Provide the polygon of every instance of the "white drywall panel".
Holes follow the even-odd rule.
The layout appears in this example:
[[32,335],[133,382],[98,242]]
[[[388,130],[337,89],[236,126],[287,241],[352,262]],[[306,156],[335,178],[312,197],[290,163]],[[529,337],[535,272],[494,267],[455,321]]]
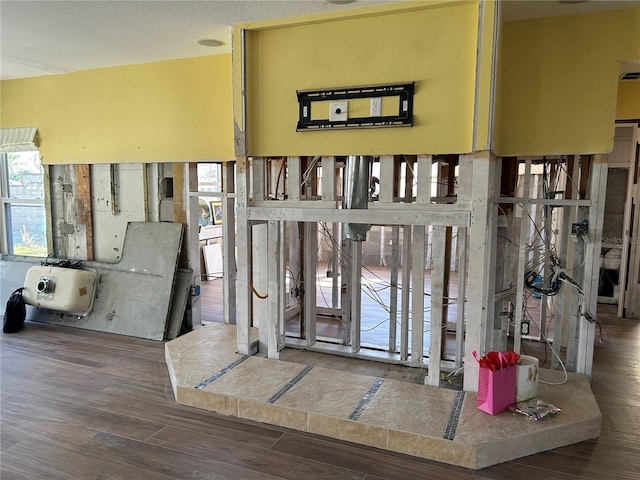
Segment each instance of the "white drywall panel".
[[91,179],[94,251],[94,257],[96,261],[113,263],[120,261],[123,246],[124,232],[128,222],[145,221],[145,177],[143,164],[137,163],[133,164],[115,164],[115,189],[114,193],[115,203],[115,214],[112,208],[112,197],[111,192],[112,186],[110,164],[96,164],[91,167]]

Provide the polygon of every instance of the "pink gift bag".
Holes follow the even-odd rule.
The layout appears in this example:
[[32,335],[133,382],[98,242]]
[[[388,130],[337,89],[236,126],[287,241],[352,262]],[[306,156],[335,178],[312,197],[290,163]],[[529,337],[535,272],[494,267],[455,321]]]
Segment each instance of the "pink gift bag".
[[511,405],[515,403],[516,397],[516,365],[510,361],[507,355],[501,352],[498,353],[499,363],[497,367],[495,365],[487,366],[487,363],[477,357],[476,352],[472,352],[480,364],[478,385],[477,406],[480,410],[493,415],[503,412]]

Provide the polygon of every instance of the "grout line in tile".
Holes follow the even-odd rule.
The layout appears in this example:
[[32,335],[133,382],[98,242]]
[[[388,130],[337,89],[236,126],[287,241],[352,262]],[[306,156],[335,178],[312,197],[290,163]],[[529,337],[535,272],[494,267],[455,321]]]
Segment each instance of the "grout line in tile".
[[286,384],[276,393],[267,400],[267,404],[268,403],[274,404],[278,400],[305,376],[312,370],[313,366],[306,366],[302,371],[298,373],[295,377]]
[[445,428],[444,435],[444,439],[453,441],[455,437],[456,431],[460,418],[462,408],[464,401],[465,395],[465,391],[457,391],[455,395],[451,411],[448,422]]
[[204,388],[214,381],[216,380],[249,358],[250,356],[245,355],[238,359],[212,375],[198,384],[195,388],[196,389],[200,390]]
[[368,391],[362,398],[359,403],[348,418],[351,420],[357,421],[363,412],[369,404],[377,392],[384,382],[385,378],[376,378],[370,387]]

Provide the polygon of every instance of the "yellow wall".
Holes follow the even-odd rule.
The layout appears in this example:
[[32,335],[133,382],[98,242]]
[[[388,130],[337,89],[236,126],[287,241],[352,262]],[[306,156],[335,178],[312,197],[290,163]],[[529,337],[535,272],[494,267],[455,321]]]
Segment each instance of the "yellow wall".
[[482,16],[479,23],[480,46],[481,46],[477,69],[476,106],[476,134],[474,144],[474,151],[491,150],[490,135],[492,127],[493,90],[492,85],[494,81],[495,62],[494,55],[494,44],[498,42],[496,25],[497,21],[497,3],[493,1],[486,1],[482,9]]
[[635,120],[640,119],[640,80],[633,81],[619,81],[617,102],[616,119],[633,119]]
[[499,104],[495,146],[498,155],[523,155],[589,153],[604,153],[612,150],[616,107],[619,62],[640,59],[640,8],[600,13],[558,17],[507,23],[503,27],[500,81],[498,85]]
[[111,162],[172,162],[206,160],[226,160],[234,158],[233,145],[231,55],[211,56],[101,69],[58,75],[4,81],[0,83],[1,127],[37,126],[41,139],[40,149],[45,163],[61,164]]
[[[446,4],[408,2],[409,8],[378,10],[372,15],[362,15],[265,28],[248,25],[247,37],[249,153],[255,155],[323,155],[413,153],[451,153],[472,151],[472,141],[478,11],[477,2],[457,2]],[[297,90],[365,85],[416,81],[414,101],[414,126],[410,128],[385,128],[296,132],[298,116]],[[236,97],[240,93],[236,83]]]

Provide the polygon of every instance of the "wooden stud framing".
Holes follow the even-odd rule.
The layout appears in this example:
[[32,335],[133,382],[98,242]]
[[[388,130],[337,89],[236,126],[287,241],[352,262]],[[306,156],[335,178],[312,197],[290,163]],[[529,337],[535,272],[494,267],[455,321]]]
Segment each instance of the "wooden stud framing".
[[[391,244],[390,299],[388,352],[395,352],[397,347],[397,330],[398,308],[398,267],[400,263],[400,251],[399,247],[400,233],[400,227],[396,225],[392,227]],[[398,177],[394,176],[396,168],[396,163],[393,156],[380,156],[380,181],[379,202],[392,204],[396,194]]]
[[301,164],[300,157],[288,157],[287,162],[287,178],[288,184],[287,195],[290,200],[295,201],[300,201],[301,181]]
[[327,156],[321,158],[322,166],[322,201],[335,202],[336,198],[335,156]]
[[[426,239],[425,230],[425,226],[419,225],[413,228],[412,257],[411,288],[412,292],[411,311],[411,354],[412,364],[418,366],[422,366],[424,353],[424,306],[425,254]],[[429,372],[432,371],[430,360]],[[409,283],[405,287],[409,289]],[[433,311],[431,318],[433,322]],[[438,361],[432,363],[440,364]],[[432,286],[432,296],[433,294],[433,284]],[[435,294],[441,294],[441,291]]]
[[[335,243],[333,246],[334,251],[330,260],[330,266],[332,273],[332,309],[339,309],[340,301],[340,292],[339,257]],[[340,237],[340,223],[332,222],[331,232],[333,239],[337,241]]]
[[394,176],[395,164],[393,156],[380,156],[380,181],[379,202],[392,203],[394,196],[394,189],[396,178]]
[[225,300],[223,304],[223,317],[225,323],[236,324],[236,284],[237,274],[235,253],[236,249],[236,231],[234,217],[235,219],[235,187],[234,162],[226,162],[222,164],[222,178],[223,194],[222,201],[223,217],[222,230],[223,246],[222,250],[223,260],[223,296]]
[[253,157],[251,163],[251,181],[252,189],[251,187],[252,199],[254,201],[261,201],[265,200],[266,172],[266,166],[267,160],[262,157]]
[[467,249],[467,228],[458,228],[458,265],[460,265],[458,273],[458,293],[457,302],[456,335],[455,360],[455,369],[461,368],[464,352],[465,313],[466,281]]
[[496,303],[495,298],[497,277],[495,271],[497,248],[497,233],[498,205],[494,200],[500,191],[501,171],[502,162],[497,159],[492,155],[490,165],[489,179],[487,196],[489,200],[488,205],[488,215],[486,227],[486,241],[488,245],[487,254],[487,259],[488,263],[485,264],[487,275],[486,288],[484,294],[487,302],[486,309],[486,316],[487,320],[484,345],[486,349],[495,349],[494,345],[500,342],[502,335],[506,335],[507,331],[503,331],[500,315],[496,315]]
[[521,329],[524,300],[523,291],[524,293],[524,286],[525,266],[527,261],[528,241],[529,236],[528,233],[530,226],[530,204],[529,200],[530,192],[531,164],[531,158],[525,158],[525,171],[523,181],[523,202],[521,208],[522,212],[521,219],[519,241],[519,250],[517,274],[517,292],[514,322],[514,346],[513,348],[516,353],[520,353],[521,349]]
[[[618,316],[623,318],[626,314],[628,285],[633,279],[628,275],[629,269],[629,265],[638,265],[638,262],[634,263],[630,261],[632,252],[635,254],[637,247],[631,249],[632,234],[637,231],[631,223],[632,219],[632,212],[636,206],[634,202],[638,198],[637,183],[638,161],[638,155],[632,154],[628,164],[629,170],[623,223],[622,242],[620,273],[618,307]],[[640,129],[637,124],[622,124],[615,127],[633,127],[633,133],[631,145],[637,146],[640,141]]]
[[[560,367],[559,359],[562,342],[563,330],[566,320],[571,314],[565,306],[570,297],[567,293],[568,288],[561,288],[557,296],[555,305],[554,324],[552,348],[554,354],[551,357],[551,368],[556,369]],[[559,261],[561,266],[568,266],[568,261],[569,235],[571,227],[572,210],[576,207],[568,206],[561,207],[561,222],[559,252]],[[568,155],[566,172],[562,179],[564,183],[564,195],[565,199],[571,199],[574,190],[568,173],[573,171],[573,157]]]
[[340,243],[341,283],[341,314],[343,329],[343,345],[349,345],[351,341],[351,325],[352,321],[350,304],[351,306],[352,297],[351,293],[352,287],[350,280],[352,266],[351,255],[347,252],[351,252],[351,241],[347,239],[342,239]]
[[416,181],[417,187],[416,203],[421,204],[430,204],[432,192],[431,191],[431,179],[432,157],[431,155],[419,155],[417,158],[417,163],[418,173]]
[[281,222],[272,221],[268,223],[268,246],[267,253],[268,289],[267,308],[268,312],[267,333],[267,358],[278,359],[281,342],[281,332],[283,328],[284,318],[283,274],[281,231]]
[[633,177],[631,191],[632,200],[629,224],[629,230],[626,234],[626,237],[630,243],[629,248],[627,274],[623,307],[625,316],[630,315],[634,317],[638,315],[639,311],[639,299],[638,290],[636,286],[640,281],[638,269],[628,267],[640,264],[640,246],[635,238],[640,230],[640,215],[638,198],[640,198],[640,184],[637,173],[640,167],[637,156],[632,162],[632,165],[629,175]]
[[271,254],[269,242],[268,223],[257,223],[250,226],[252,231],[251,260],[252,270],[251,285],[252,313],[253,311],[252,320],[254,326],[258,326],[259,342],[259,351],[263,352],[267,351],[269,326],[268,309],[268,292],[270,277],[270,268],[269,255]]
[[94,256],[93,245],[92,199],[91,194],[91,178],[90,165],[86,164],[75,164],[76,193],[75,191],[76,198],[78,223],[84,225],[86,246],[86,260],[93,260]]
[[305,332],[307,345],[313,345],[316,341],[316,305],[317,301],[316,296],[317,249],[318,241],[318,225],[314,222],[306,222],[304,225],[304,261],[303,265],[304,291],[304,318]]
[[402,160],[405,165],[405,177],[404,192],[403,201],[407,203],[411,203],[413,199],[413,187],[415,166],[414,160],[415,156],[409,156],[403,155]]
[[444,302],[444,283],[447,276],[444,271],[450,268],[445,260],[446,240],[446,227],[433,227],[432,253],[431,290],[431,309],[429,367],[427,380],[427,384],[433,386],[438,386],[440,378],[440,370],[441,350],[443,335],[443,326]]
[[[597,305],[597,297],[600,263],[600,255],[602,239],[602,228],[604,220],[604,209],[605,203],[608,167],[607,163],[608,155],[594,155],[591,164],[589,183],[589,197],[592,202],[592,206],[589,210],[589,236],[590,240],[586,253],[584,272],[584,281],[583,285],[585,308],[595,318]],[[576,371],[591,377],[593,358],[593,350],[596,325],[581,318],[579,330]]]
[[[366,210],[337,209],[336,157],[323,157],[322,197],[318,197],[317,176],[312,171],[302,193],[301,173],[312,159],[287,158],[287,195],[273,191],[277,201],[266,199],[264,159],[254,158],[251,180],[253,202],[249,201],[247,159],[239,156],[237,189],[238,215],[238,352],[249,352],[249,329],[251,318],[251,287],[252,259],[246,245],[250,246],[253,224],[268,223],[266,242],[268,266],[260,268],[268,273],[268,313],[266,341],[268,355],[275,359],[282,345],[284,278],[283,233],[284,222],[300,222],[303,231],[302,268],[304,275],[304,343],[307,348],[317,350],[338,350],[341,354],[360,357],[364,355],[360,342],[362,242],[344,241],[340,268],[342,285],[338,288],[337,259],[332,262],[333,282],[332,311],[340,305],[345,334],[342,346],[328,347],[316,338],[316,293],[318,222],[330,222],[333,236],[337,238],[340,223],[363,223],[392,226],[392,254],[389,344],[386,352],[376,354],[395,363],[423,366],[424,342],[424,271],[427,227],[433,226],[430,341],[428,385],[438,385],[441,368],[465,366],[465,391],[477,390],[477,364],[470,354],[475,350],[481,354],[506,339],[506,322],[494,315],[502,300],[495,295],[495,288],[505,289],[496,280],[496,252],[498,204],[522,204],[519,246],[515,318],[514,349],[520,351],[525,267],[530,249],[531,227],[530,214],[561,206],[563,210],[563,236],[560,241],[562,259],[570,263],[568,242],[564,236],[571,222],[570,210],[588,207],[590,225],[600,225],[602,221],[606,170],[606,157],[596,156],[592,162],[582,158],[578,181],[580,190],[589,196],[566,199],[539,198],[539,193],[531,194],[532,158],[525,159],[524,191],[521,198],[500,198],[497,192],[501,191],[499,162],[489,151],[459,156],[460,173],[456,204],[431,204],[431,156],[382,157],[380,195]],[[455,361],[447,363],[441,356],[446,320],[450,264],[446,252],[452,248],[450,229],[458,226],[458,308]],[[575,336],[570,335],[567,356],[577,370],[590,374],[594,325],[581,320],[573,322]],[[587,246],[584,277],[573,277],[584,284],[588,310],[596,310],[592,304],[597,286],[597,266],[600,232],[594,231],[595,242]],[[554,346],[559,349],[563,321],[558,321]],[[406,169],[404,184],[400,185],[397,174],[403,162]],[[453,165],[451,157],[444,171],[450,185]],[[468,262],[469,283],[479,287],[467,292],[465,269]],[[397,288],[400,264],[402,268],[402,293],[398,294]],[[573,265],[578,268],[583,261],[577,248]],[[400,295],[400,333],[396,327],[398,301]],[[400,225],[403,229],[403,248],[399,249]],[[550,251],[549,239],[539,246]],[[414,181],[418,185],[415,199],[412,190]],[[301,242],[291,235],[292,246]],[[465,326],[465,309],[471,321]],[[506,267],[499,280],[510,273]],[[344,296],[338,303],[338,291]],[[506,215],[503,222],[512,223]],[[566,190],[572,189],[567,181]],[[573,303],[577,309],[577,296]]]
[[[411,290],[412,288],[412,346],[411,357],[414,365],[423,365],[424,349],[425,285],[426,250],[427,240],[427,225],[416,225],[413,231],[413,253]],[[417,184],[416,193],[416,203],[422,205],[429,205],[431,198],[431,177],[432,157],[428,155],[419,155],[416,160],[418,174],[415,178]],[[435,362],[432,362],[433,351],[429,351],[429,376],[433,370],[437,369],[439,374],[440,345],[439,343]],[[434,318],[432,310],[430,318],[432,331]],[[442,292],[436,290],[436,294],[442,296]],[[432,295],[434,294],[432,284]]]
[[[570,371],[576,371],[578,363],[579,325],[581,319],[577,314],[579,311],[581,300],[580,295],[576,289],[570,288],[570,296],[567,341],[566,359],[565,366]],[[584,270],[582,267],[585,263],[586,258],[585,245],[581,240],[576,239],[577,246],[574,248],[571,271],[573,272],[572,277],[578,284],[582,285],[584,280]],[[583,199],[580,186],[584,184],[582,178],[588,170],[584,164],[590,161],[589,157],[576,155],[574,162],[573,178],[575,183],[574,187],[575,193],[573,193]],[[584,219],[585,215],[583,211],[576,209],[572,221],[578,223]]]
[[351,353],[354,354],[360,350],[361,346],[361,281],[362,259],[362,242],[350,241],[351,262],[350,277],[351,292],[350,305],[350,313],[351,323],[350,327],[351,333]]
[[397,329],[398,307],[398,267],[400,258],[399,254],[400,250],[399,248],[400,230],[400,226],[392,226],[392,250],[391,254],[390,289],[389,335],[388,350],[391,352],[395,352],[397,347]]
[[[471,199],[471,224],[469,230],[469,249],[468,280],[470,284],[478,287],[468,291],[468,317],[474,321],[467,322],[466,331],[464,382],[464,390],[469,391],[477,391],[478,381],[478,368],[476,360],[472,357],[472,352],[476,351],[481,354],[487,349],[485,342],[487,325],[488,321],[486,304],[487,300],[487,285],[494,278],[487,278],[488,272],[493,271],[489,262],[493,246],[488,243],[489,234],[487,225],[492,225],[490,202],[489,194],[494,183],[494,175],[496,158],[489,152],[478,152],[473,155],[471,184],[466,186],[471,188],[470,195],[466,192],[462,194],[465,199]],[[469,165],[469,160],[466,156],[462,156],[460,165]]]
[[[47,235],[46,234],[47,252],[54,252],[53,217],[52,209],[53,203],[51,187],[51,181],[52,167],[48,165],[42,165],[43,169],[44,191],[45,217],[45,224]],[[3,235],[0,235],[0,248],[5,247],[4,242]],[[0,219],[4,219],[5,212],[0,212]],[[0,251],[8,251],[3,249]]]
[[470,214],[468,209],[455,205],[439,205],[421,206],[413,204],[395,210],[384,204],[370,205],[368,209],[340,209],[328,208],[319,201],[317,206],[312,201],[294,203],[288,202],[277,202],[279,208],[275,208],[274,202],[260,202],[249,210],[248,215],[249,220],[258,221],[278,220],[283,221],[304,221],[319,222],[326,221],[329,217],[333,222],[348,223],[360,223],[376,225],[384,224],[389,225],[423,225],[452,226],[468,226],[470,221]]
[[249,332],[252,318],[251,265],[250,261],[252,240],[250,227],[247,215],[249,196],[248,185],[249,167],[247,157],[237,157],[236,167],[237,171],[237,192],[236,196],[237,206],[237,220],[238,224],[237,239],[238,244],[237,301],[237,350],[239,354],[250,355],[251,343]]
[[412,225],[405,225],[403,229],[402,266],[402,280],[401,303],[401,328],[400,351],[400,356],[401,360],[408,360],[408,355],[409,310],[409,304],[411,285],[411,275],[412,257],[411,253],[412,235]]
[[[268,245],[268,224],[263,222],[255,222],[250,226],[252,238],[251,253],[251,265],[252,269],[251,280],[252,321],[254,326],[258,325],[259,341],[259,351],[266,352],[268,348],[270,328],[269,324],[267,295],[269,278]],[[251,190],[253,200],[264,200],[266,196],[266,184],[268,160],[263,157],[253,157],[251,163],[251,180],[252,186]]]

